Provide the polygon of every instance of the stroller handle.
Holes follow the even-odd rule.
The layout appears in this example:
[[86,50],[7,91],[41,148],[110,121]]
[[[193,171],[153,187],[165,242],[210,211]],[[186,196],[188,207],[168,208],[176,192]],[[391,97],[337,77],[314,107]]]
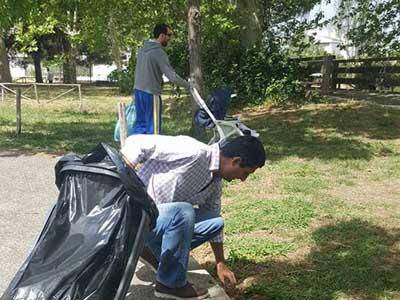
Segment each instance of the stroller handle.
[[[196,88],[192,87],[190,89],[191,96],[192,95],[196,102],[200,107],[201,108],[205,110],[215,125],[215,128],[218,133],[220,140],[225,139],[232,135],[244,135],[238,127],[240,122],[238,120],[232,121],[217,120],[213,113],[211,111],[208,107],[204,100],[201,97]],[[212,141],[214,141],[216,137],[215,132],[214,134],[214,138],[213,136]]]
[[197,104],[207,112],[214,124],[218,123],[217,122],[217,120],[214,115],[210,110],[203,99],[201,97],[199,93],[195,87],[191,87],[190,90],[190,92]]

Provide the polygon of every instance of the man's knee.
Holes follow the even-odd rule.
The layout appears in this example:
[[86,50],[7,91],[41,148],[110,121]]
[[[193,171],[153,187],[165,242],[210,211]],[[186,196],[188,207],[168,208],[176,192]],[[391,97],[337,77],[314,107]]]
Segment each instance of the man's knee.
[[194,223],[195,217],[195,212],[193,207],[191,204],[183,202],[172,202],[174,203],[170,203],[162,204],[158,206],[159,208],[160,216],[165,217],[172,218],[177,221],[180,220],[189,223]]
[[181,202],[177,202],[177,207],[179,207],[179,211],[178,213],[183,220],[189,224],[194,224],[195,220],[195,211],[193,207],[190,203]]

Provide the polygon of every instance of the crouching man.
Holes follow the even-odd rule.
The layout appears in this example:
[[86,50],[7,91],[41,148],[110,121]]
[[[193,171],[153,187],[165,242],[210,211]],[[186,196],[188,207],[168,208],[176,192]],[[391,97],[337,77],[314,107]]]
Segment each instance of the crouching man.
[[243,181],[258,168],[264,165],[266,156],[263,146],[257,138],[249,136],[241,136],[221,144],[207,145],[187,136],[133,135],[127,138],[125,145],[121,151],[128,165],[134,168],[139,164],[141,165],[137,173],[147,188],[147,192],[155,201],[159,210],[159,215],[155,227],[146,237],[145,248],[140,257],[156,271],[155,296],[178,299],[202,299],[207,297],[208,293],[206,289],[197,288],[187,281],[187,272],[190,250],[208,241],[210,242],[215,258],[217,274],[220,280],[233,286],[237,283],[235,276],[225,263],[223,247],[223,229],[224,223],[221,214],[221,201],[222,179],[229,181],[236,179]]

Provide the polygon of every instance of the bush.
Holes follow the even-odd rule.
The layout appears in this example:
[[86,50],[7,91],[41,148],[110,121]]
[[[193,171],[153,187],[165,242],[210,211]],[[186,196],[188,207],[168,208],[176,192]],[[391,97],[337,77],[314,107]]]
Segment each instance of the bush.
[[120,71],[116,70],[112,71],[108,76],[108,79],[112,81],[117,82],[117,84],[119,88],[120,93],[125,94],[131,94],[133,89],[134,81],[134,73],[129,71],[129,69],[125,69]]
[[277,106],[297,104],[303,104],[311,98],[305,97],[306,91],[300,80],[299,67],[295,61],[291,60],[286,52],[277,41],[270,39],[266,42],[257,44],[250,48],[246,49],[239,44],[232,41],[228,42],[223,51],[213,46],[203,49],[204,54],[204,76],[206,85],[212,89],[223,86],[227,86],[235,90],[239,94],[239,99],[248,104],[258,104],[267,102]]
[[274,80],[272,81],[265,91],[266,101],[276,106],[282,106],[294,104],[300,105],[305,103],[307,99],[306,100],[305,93],[306,93],[304,85],[300,81],[296,80],[292,80],[288,77],[283,77],[285,78]]

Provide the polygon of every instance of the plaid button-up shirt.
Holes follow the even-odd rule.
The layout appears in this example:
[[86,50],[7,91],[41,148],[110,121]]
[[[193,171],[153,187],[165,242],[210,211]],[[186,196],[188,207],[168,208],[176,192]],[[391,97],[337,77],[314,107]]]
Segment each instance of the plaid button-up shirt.
[[[208,211],[214,215],[219,216],[221,211],[221,202],[222,182],[221,177],[214,175],[213,172],[219,169],[219,148],[218,144],[210,145],[206,145],[190,137],[184,136],[140,135],[132,135],[126,139],[125,145],[121,150],[122,154],[132,163],[135,165],[142,162],[142,165],[138,172],[138,175],[146,186],[148,194],[152,197],[157,204],[173,202],[188,202],[199,207],[199,209]],[[223,231],[211,241],[215,242],[223,242]]]

